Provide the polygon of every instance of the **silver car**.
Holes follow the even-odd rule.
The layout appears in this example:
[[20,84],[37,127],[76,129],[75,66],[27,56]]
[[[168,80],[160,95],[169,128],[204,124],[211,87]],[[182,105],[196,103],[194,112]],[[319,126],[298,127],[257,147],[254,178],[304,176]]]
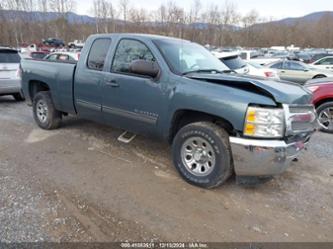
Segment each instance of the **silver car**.
[[8,48],[0,47],[0,96],[5,95],[11,95],[18,101],[24,100],[21,89],[21,82],[19,72],[19,67],[21,58],[19,54],[16,50]]
[[311,79],[323,78],[328,77],[333,77],[333,72],[331,72],[327,70],[322,70],[315,68],[310,65],[301,62],[295,61],[284,60],[269,64],[268,67],[273,68],[271,69],[276,69],[280,78],[280,79],[294,82],[302,84]]

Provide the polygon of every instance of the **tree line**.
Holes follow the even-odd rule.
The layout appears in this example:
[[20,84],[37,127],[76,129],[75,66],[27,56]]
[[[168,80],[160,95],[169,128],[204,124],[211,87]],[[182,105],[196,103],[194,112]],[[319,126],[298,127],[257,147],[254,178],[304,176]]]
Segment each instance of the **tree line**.
[[[5,45],[17,46],[23,43],[39,42],[43,39],[50,37],[57,37],[63,39],[67,42],[76,39],[86,39],[90,34],[98,33],[128,32],[157,34],[182,38],[194,41],[203,44],[209,44],[218,46],[267,47],[278,45],[286,46],[292,44],[303,47],[312,47],[333,48],[333,15],[328,13],[322,16],[318,22],[297,22],[286,24],[274,22],[272,18],[264,18],[254,9],[245,14],[241,15],[234,4],[227,0],[221,4],[213,4],[206,6],[199,0],[193,0],[191,6],[186,10],[181,7],[171,0],[160,5],[156,10],[150,11],[144,8],[135,8],[129,0],[93,0],[91,7],[91,12],[95,19],[94,23],[73,23],[68,20],[69,12],[75,11],[77,2],[73,0],[2,0],[0,6],[0,44]],[[55,19],[39,21],[38,19],[28,20],[26,13],[35,11],[41,15],[52,12],[57,14]],[[15,16],[5,15],[3,10],[15,10]]]

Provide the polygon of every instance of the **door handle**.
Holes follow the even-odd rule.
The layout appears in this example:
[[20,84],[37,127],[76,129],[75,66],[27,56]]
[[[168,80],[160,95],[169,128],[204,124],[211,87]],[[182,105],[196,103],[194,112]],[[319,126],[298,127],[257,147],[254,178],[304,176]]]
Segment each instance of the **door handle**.
[[281,71],[281,73],[285,73],[285,71]]
[[117,80],[108,80],[107,82],[106,80],[106,85],[112,87],[119,87],[119,84],[115,81]]

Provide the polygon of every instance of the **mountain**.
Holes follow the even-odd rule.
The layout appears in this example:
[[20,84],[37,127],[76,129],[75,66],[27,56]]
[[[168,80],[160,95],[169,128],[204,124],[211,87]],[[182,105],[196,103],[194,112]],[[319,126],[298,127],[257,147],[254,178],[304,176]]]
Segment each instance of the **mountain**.
[[[17,18],[22,19],[26,21],[37,22],[43,22],[52,21],[58,19],[64,15],[59,13],[53,12],[47,12],[47,13],[35,11],[31,12],[20,11],[10,10],[0,10],[0,18],[3,17],[8,20],[13,20]],[[286,18],[281,20],[269,22],[270,23],[278,24],[291,26],[298,23],[317,22],[323,17],[327,15],[328,16],[333,17],[333,11],[323,11],[321,12],[316,12],[306,15],[302,17]],[[72,24],[96,24],[96,18],[86,15],[79,15],[73,12],[69,12],[65,14],[65,18]],[[209,25],[206,23],[194,23],[189,25],[198,29],[207,29]],[[148,25],[160,26],[162,23],[147,22]],[[228,26],[232,29],[237,30],[240,28],[235,26]],[[124,21],[116,20],[120,23]],[[265,22],[260,24],[266,24]]]
[[320,21],[321,19],[322,18],[326,16],[333,17],[333,11],[322,11],[320,12],[316,12],[306,15],[302,17],[287,18],[276,21],[268,22],[280,25],[279,24],[283,25],[292,26],[298,23],[312,23]]

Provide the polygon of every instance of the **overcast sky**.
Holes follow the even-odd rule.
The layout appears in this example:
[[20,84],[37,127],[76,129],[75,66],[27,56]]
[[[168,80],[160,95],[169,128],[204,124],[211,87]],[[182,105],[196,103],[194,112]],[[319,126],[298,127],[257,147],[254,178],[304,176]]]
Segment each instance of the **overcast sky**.
[[[277,19],[281,18],[290,17],[294,17],[303,16],[312,12],[320,11],[329,10],[333,11],[333,0],[228,0],[231,2],[235,3],[237,7],[238,11],[244,14],[252,9],[256,9],[262,17],[273,17]],[[153,10],[158,8],[161,3],[166,3],[166,0],[130,0],[130,5],[133,7],[141,7],[149,10]],[[92,15],[91,11],[92,7],[93,0],[77,0],[76,13],[83,14]],[[175,2],[180,6],[184,7],[185,9],[189,9],[194,0],[179,0]],[[223,4],[224,0],[201,0],[202,5],[205,6],[211,4]],[[112,3],[117,3],[119,0],[113,0]]]

